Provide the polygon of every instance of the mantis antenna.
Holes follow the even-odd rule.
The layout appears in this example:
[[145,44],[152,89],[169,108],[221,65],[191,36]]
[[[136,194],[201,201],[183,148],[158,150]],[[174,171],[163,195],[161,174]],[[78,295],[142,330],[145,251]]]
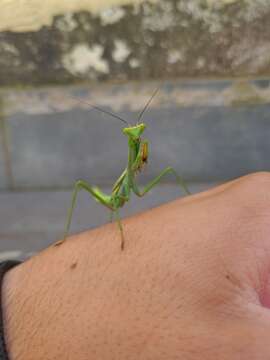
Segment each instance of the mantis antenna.
[[88,102],[89,101],[82,100],[70,95],[67,95],[70,97],[77,100],[79,102],[86,104],[94,109],[111,116],[120,120],[129,126],[128,122],[124,119],[123,119],[117,115],[101,108]]
[[141,112],[140,113],[138,117],[138,121],[137,119],[138,123],[139,121],[142,117],[144,113],[148,107],[155,96],[159,90],[159,88],[157,88],[152,95],[145,105]]
[[[79,99],[71,95],[67,95],[70,97],[74,99],[79,102],[83,103],[89,106],[94,109],[111,116],[123,122],[127,125],[129,126],[129,123],[124,119],[115,114],[97,106],[92,104],[89,102],[85,100]],[[138,117],[137,123],[141,119],[144,113],[147,109],[151,102],[159,91],[159,88],[157,88],[149,99],[140,113]]]

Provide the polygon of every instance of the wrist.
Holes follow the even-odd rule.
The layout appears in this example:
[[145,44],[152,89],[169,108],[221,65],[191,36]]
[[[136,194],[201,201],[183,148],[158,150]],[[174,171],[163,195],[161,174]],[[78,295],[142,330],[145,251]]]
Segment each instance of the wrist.
[[[20,263],[16,261],[7,261],[2,263],[1,285],[1,316],[2,336],[1,353],[5,354],[5,359],[14,358],[11,355],[11,350],[13,353],[13,347],[14,339],[16,338],[15,333],[9,328],[13,327],[14,319],[17,324],[16,317],[16,306],[14,309],[14,304],[16,305],[17,301],[15,302],[11,301],[12,297],[12,291],[13,275]],[[16,359],[20,360],[20,357],[16,357]]]

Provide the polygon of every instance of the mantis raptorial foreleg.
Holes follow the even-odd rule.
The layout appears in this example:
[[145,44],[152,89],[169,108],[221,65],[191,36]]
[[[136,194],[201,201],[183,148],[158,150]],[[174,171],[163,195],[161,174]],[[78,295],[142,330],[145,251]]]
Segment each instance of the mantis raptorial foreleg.
[[141,197],[143,196],[159,183],[162,177],[169,173],[173,173],[176,178],[177,182],[178,183],[180,187],[182,187],[184,191],[188,194],[190,194],[190,192],[187,187],[184,181],[177,173],[172,167],[169,167],[165,169],[155,178],[147,185],[145,187],[141,192],[135,183],[133,183],[133,188],[136,195]]

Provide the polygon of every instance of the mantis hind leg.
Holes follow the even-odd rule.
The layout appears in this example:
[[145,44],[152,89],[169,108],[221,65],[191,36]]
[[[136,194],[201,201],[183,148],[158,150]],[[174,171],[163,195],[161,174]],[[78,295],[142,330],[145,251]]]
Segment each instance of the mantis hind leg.
[[113,221],[113,217],[114,213],[113,209],[110,213],[109,220],[110,223],[114,222]]
[[160,182],[162,177],[169,173],[172,173],[176,178],[176,180],[179,186],[184,190],[187,195],[191,194],[185,182],[177,173],[172,167],[169,167],[165,169],[144,188],[141,192],[139,190],[135,184],[133,184],[133,188],[136,195],[141,196],[143,196],[148,192]]
[[64,235],[63,240],[61,240],[54,245],[56,246],[60,245],[64,242],[68,235],[74,210],[76,203],[78,192],[82,189],[86,191],[92,195],[96,200],[105,206],[111,209],[110,200],[110,196],[103,194],[98,190],[86,182],[82,180],[78,180],[75,184],[73,192],[72,197],[71,207],[69,208],[67,218]]
[[125,242],[124,236],[123,227],[119,213],[119,211],[117,210],[112,210],[110,214],[110,221],[112,224],[114,215],[115,213],[115,216],[119,230],[120,230],[121,240],[121,248],[122,252],[124,250]]

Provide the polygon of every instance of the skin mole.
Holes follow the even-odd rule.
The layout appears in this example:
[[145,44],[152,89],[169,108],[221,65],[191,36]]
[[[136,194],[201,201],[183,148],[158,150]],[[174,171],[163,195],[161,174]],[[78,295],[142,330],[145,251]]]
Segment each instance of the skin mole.
[[72,268],[72,270],[76,268],[77,266],[77,262],[73,263],[72,263],[70,267],[71,270]]

